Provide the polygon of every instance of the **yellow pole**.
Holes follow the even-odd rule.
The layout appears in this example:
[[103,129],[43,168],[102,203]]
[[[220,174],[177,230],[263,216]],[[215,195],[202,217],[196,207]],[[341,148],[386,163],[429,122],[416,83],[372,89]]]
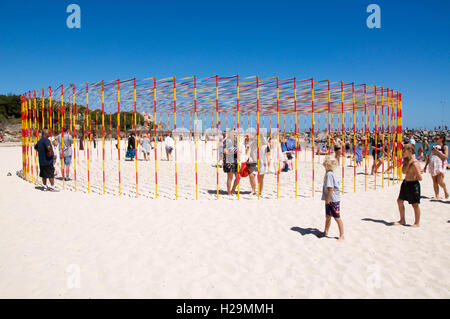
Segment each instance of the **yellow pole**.
[[[239,75],[237,75],[237,170],[238,174],[240,173],[240,148],[239,150],[240,142],[240,118],[239,99]],[[238,183],[238,190],[237,195],[239,201],[240,198],[240,183]],[[238,175],[238,179],[239,178],[241,177]]]
[[[375,91],[375,105],[374,122],[375,127],[373,127],[373,131],[375,131],[375,147],[379,146],[378,145],[378,123],[377,104],[378,103],[377,96],[377,88],[376,85],[374,89]],[[378,164],[378,155],[377,151],[375,151],[374,166],[375,167],[374,174],[374,190],[378,189],[377,188],[377,172],[376,168]]]
[[257,90],[257,112],[256,116],[257,134],[257,167],[258,177],[257,181],[258,193],[258,201],[260,198],[260,179],[259,181],[260,175],[260,160],[259,156],[260,156],[259,152],[260,148],[260,139],[259,134],[260,136],[259,127],[259,82],[259,78],[260,77],[256,76]]
[[86,147],[87,151],[87,173],[88,191],[88,195],[90,192],[90,143],[90,132],[89,127],[90,129],[89,122],[90,124],[89,115],[89,86],[87,82],[86,84],[86,125],[87,131],[86,129],[87,139]]
[[364,155],[365,161],[365,193],[367,190],[367,165],[368,160],[367,156],[368,151],[367,146],[368,139],[367,120],[367,95],[366,84],[364,84],[364,100],[365,106],[364,117],[365,141],[365,157]]
[[157,139],[156,135],[157,131],[156,124],[156,108],[157,104],[156,93],[156,79],[155,77],[153,78],[154,82],[153,92],[154,112],[153,120],[154,130],[154,135],[155,161],[155,167],[154,171],[155,175],[155,198],[158,198],[157,178]]
[[77,192],[77,185],[76,172],[77,166],[76,168],[77,156],[77,146],[76,148],[77,142],[77,134],[73,133],[77,130],[76,127],[76,116],[77,112],[76,112],[75,93],[75,86],[76,85],[72,84],[73,89],[72,100],[72,112],[75,112],[73,115],[72,120],[73,121],[72,126],[73,130],[72,133],[74,141],[73,148],[74,146],[74,191]]
[[353,111],[352,109],[353,115],[353,146],[354,150],[353,153],[354,176],[354,193],[356,193],[356,148],[356,125],[355,106],[355,87],[353,82],[352,84],[352,93]]
[[382,93],[381,91],[382,99],[382,145],[383,149],[382,156],[382,189],[384,189],[384,181],[385,157],[385,120],[384,101],[384,88],[382,88]]
[[[36,96],[36,92],[34,92],[34,122],[33,126],[34,130],[34,137],[35,143],[33,144],[37,144],[37,114],[36,116],[37,111]],[[36,184],[37,186],[39,182],[38,167],[38,157],[37,152],[36,150],[34,161],[35,159],[36,178]]]
[[175,198],[177,201],[178,197],[177,172],[177,143],[176,130],[177,132],[176,123],[176,96],[176,80],[175,75],[173,79],[174,83],[173,91],[174,97],[174,151],[175,179]]
[[29,130],[29,144],[30,154],[29,161],[31,173],[31,182],[34,183],[34,172],[33,167],[34,163],[33,158],[33,146],[32,123],[32,117],[33,115],[31,103],[31,94],[29,91],[28,99],[29,119],[29,126],[28,124]]
[[342,134],[342,147],[341,145],[342,155],[342,194],[344,194],[344,180],[345,174],[344,176],[345,164],[345,156],[346,158],[345,149],[345,144],[346,146],[345,140],[346,136],[345,127],[344,123],[345,123],[344,103],[344,94],[343,81],[341,81],[341,103],[342,101],[341,107],[342,105],[341,112],[342,110],[341,114]]
[[118,164],[119,182],[119,196],[121,196],[121,176],[120,157],[120,80],[118,80],[118,93],[117,97],[118,107],[117,122],[118,146]]
[[295,150],[295,198],[299,197],[298,196],[298,179],[297,175],[298,169],[298,144],[297,127],[298,123],[297,116],[297,84],[295,76],[294,78],[294,105],[295,111],[294,109],[295,117],[295,134],[294,132],[295,140],[294,146]]
[[[397,91],[396,95],[397,105],[397,164],[400,164],[400,159],[402,159],[402,113],[401,98],[401,94]],[[402,170],[399,168],[397,172],[397,179],[398,181],[402,180]]]
[[[391,101],[389,93],[390,90],[388,88],[387,92],[387,96],[388,102],[387,100],[388,118],[388,128],[387,132],[388,138],[388,167],[392,166],[391,165],[392,143],[391,145],[391,116],[390,109]],[[390,185],[390,178],[391,174],[392,173],[388,172],[388,188]]]
[[64,88],[62,84],[61,86],[61,122],[60,127],[61,141],[62,159],[61,157],[62,169],[62,177],[63,191],[65,188],[65,170],[64,151]]
[[280,156],[279,152],[280,140],[280,130],[279,126],[280,122],[279,109],[279,78],[277,75],[277,147],[277,165],[276,169],[277,173],[277,199],[279,199],[279,184],[280,166]]
[[[195,153],[195,184],[196,200],[198,200],[198,157],[197,159],[198,153],[198,140],[197,142],[198,136],[197,138],[198,130],[198,125],[197,120],[198,122],[197,115],[197,85],[196,76],[194,76],[194,133]],[[239,189],[238,191],[238,200],[239,198]]]
[[136,197],[139,197],[138,180],[138,168],[137,153],[138,149],[137,142],[137,132],[136,128],[137,122],[137,114],[136,105],[137,101],[136,96],[136,78],[134,78],[134,118],[135,138],[135,163],[136,183]]
[[315,161],[314,146],[315,146],[314,129],[315,122],[314,115],[314,83],[313,79],[311,79],[312,99],[312,120],[311,118],[312,124],[312,195],[314,199],[315,191]]
[[[105,127],[104,108],[104,81],[102,81],[102,162],[103,182],[103,194],[105,194]],[[98,131],[96,135],[98,136]]]

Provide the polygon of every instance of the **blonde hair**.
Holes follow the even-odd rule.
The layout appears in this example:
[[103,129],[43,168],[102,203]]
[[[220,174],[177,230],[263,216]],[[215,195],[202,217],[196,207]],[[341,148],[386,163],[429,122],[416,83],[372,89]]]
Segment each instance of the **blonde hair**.
[[404,150],[408,150],[412,152],[414,155],[416,151],[416,149],[415,145],[411,144],[407,144],[403,146],[403,148]]
[[323,164],[327,172],[328,171],[333,171],[337,168],[338,164],[337,160],[336,159],[329,156],[326,156],[324,161]]

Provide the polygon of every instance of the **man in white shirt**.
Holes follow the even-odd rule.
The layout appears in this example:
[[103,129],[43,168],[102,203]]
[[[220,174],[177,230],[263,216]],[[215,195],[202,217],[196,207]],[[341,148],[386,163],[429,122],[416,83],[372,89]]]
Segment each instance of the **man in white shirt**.
[[[61,164],[61,173],[64,179],[66,180],[70,180],[70,168],[72,157],[72,152],[73,138],[69,133],[67,128],[63,128],[63,131],[64,135],[60,134],[55,138],[58,142],[59,148],[59,152]],[[62,162],[64,161],[65,173],[65,175],[64,175]],[[64,141],[64,147],[63,149],[62,141]]]
[[170,159],[170,156],[174,148],[174,141],[172,137],[171,138],[171,133],[169,132],[164,141],[166,153],[167,161],[171,160]]
[[414,138],[413,135],[412,131],[409,131],[407,135],[409,142],[409,144],[415,145],[416,143]]

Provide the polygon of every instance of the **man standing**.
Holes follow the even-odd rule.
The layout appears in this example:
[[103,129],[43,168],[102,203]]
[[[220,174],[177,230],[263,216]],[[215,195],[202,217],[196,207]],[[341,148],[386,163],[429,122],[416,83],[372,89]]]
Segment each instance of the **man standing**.
[[[73,138],[68,132],[67,128],[63,128],[64,136],[63,140],[64,144],[62,146],[62,138],[61,134],[56,137],[57,142],[58,141],[61,165],[61,171],[62,175],[65,180],[70,180],[70,168],[72,156],[72,152]],[[64,171],[63,166],[64,168],[65,166],[65,174],[64,176]],[[63,165],[63,159],[64,161],[64,166]]]
[[174,148],[174,141],[172,137],[170,131],[164,141],[165,145],[165,146],[167,161],[171,160],[170,159],[171,154]]
[[[50,134],[48,129],[44,129],[42,133],[42,137],[37,143],[34,148],[38,152],[40,172],[40,177],[42,177],[45,191],[49,190],[50,191],[57,191],[54,185],[54,181],[53,150],[51,143],[49,139]],[[49,179],[52,187],[47,187],[47,179]]]
[[415,146],[416,142],[414,138],[413,133],[412,131],[408,131],[407,135],[408,141],[407,145],[408,144],[411,144]]

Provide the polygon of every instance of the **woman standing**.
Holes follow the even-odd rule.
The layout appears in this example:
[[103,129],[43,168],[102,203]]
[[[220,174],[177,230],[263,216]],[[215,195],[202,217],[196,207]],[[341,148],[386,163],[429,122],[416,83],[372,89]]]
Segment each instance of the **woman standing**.
[[254,137],[250,144],[249,153],[249,159],[248,163],[249,177],[253,195],[257,195],[256,186],[255,175],[260,175],[258,176],[259,188],[259,194],[261,194],[263,189],[264,181],[264,176],[268,171],[268,163],[270,156],[270,148],[264,135],[260,133],[259,138],[259,171],[258,168],[258,141],[256,137]]
[[146,161],[150,160],[150,156],[149,156],[151,149],[151,147],[150,140],[146,134],[145,134],[141,140],[142,150],[144,158],[145,162]]
[[339,138],[337,134],[335,134],[335,135],[332,141],[333,141],[333,144],[335,153],[335,157],[338,163],[339,166],[340,164],[340,158],[342,154],[342,142]]
[[[239,179],[237,175],[237,141],[234,133],[231,129],[223,141],[223,170],[227,175],[227,191],[228,195],[234,194],[237,186],[239,182]],[[234,178],[234,184],[233,181],[233,176]]]
[[431,149],[429,159],[426,165],[429,165],[429,171],[432,177],[433,182],[433,186],[435,194],[435,199],[439,199],[439,185],[444,191],[445,199],[449,199],[449,194],[447,190],[446,185],[444,182],[444,175],[446,171],[448,155],[449,155],[449,147],[445,143],[445,135],[441,133],[442,134],[437,134],[434,138],[435,146]]
[[382,148],[381,141],[381,135],[378,133],[376,137],[376,144],[375,142],[375,138],[372,139],[371,144],[372,151],[373,163],[371,170],[371,175],[373,175],[377,173],[378,169],[382,164],[383,146]]
[[135,138],[134,133],[131,133],[130,137],[128,139],[128,143],[126,155],[126,158],[130,159],[132,161],[134,160],[136,153],[136,149]]

